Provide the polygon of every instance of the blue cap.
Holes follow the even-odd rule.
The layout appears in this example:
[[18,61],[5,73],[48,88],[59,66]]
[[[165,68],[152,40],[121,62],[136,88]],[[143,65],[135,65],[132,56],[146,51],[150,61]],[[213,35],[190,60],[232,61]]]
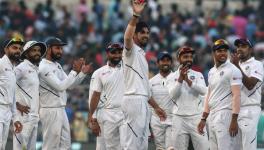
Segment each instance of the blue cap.
[[253,46],[249,39],[245,39],[241,38],[240,39],[236,39],[234,42],[234,45],[237,46],[240,44],[245,45],[247,45],[252,48]]
[[63,46],[67,45],[67,43],[62,42],[62,40],[58,38],[54,37],[50,37],[46,39],[48,40],[45,41],[45,43],[48,47],[51,46]]
[[116,50],[123,50],[123,44],[119,43],[112,43],[108,44],[108,45],[106,49],[107,52],[112,52]]
[[164,57],[168,57],[171,61],[172,60],[172,56],[166,51],[162,51],[164,52],[160,52],[157,57],[157,61],[158,61],[164,58]]

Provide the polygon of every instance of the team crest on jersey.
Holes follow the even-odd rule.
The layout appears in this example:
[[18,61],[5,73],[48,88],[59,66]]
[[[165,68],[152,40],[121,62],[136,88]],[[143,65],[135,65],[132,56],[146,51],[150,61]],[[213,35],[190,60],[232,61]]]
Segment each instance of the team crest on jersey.
[[224,71],[221,71],[220,74],[220,76],[223,76],[224,75]]
[[11,69],[7,68],[5,68],[5,71],[11,71]]
[[62,69],[59,65],[58,68],[58,69]]
[[28,73],[33,73],[35,71],[28,70]]
[[245,70],[247,70],[251,67],[248,66],[246,66]]
[[190,76],[190,79],[193,80],[195,79],[195,76],[191,75],[193,76]]
[[111,72],[109,71],[105,72],[103,72],[102,75],[103,76]]

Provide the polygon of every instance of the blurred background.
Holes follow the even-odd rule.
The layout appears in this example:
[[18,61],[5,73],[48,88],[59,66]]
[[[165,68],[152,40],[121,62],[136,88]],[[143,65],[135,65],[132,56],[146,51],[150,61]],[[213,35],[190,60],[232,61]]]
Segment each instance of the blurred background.
[[[141,18],[149,24],[151,33],[149,43],[146,48],[146,57],[149,64],[150,78],[158,72],[156,65],[156,56],[159,51],[168,51],[173,55],[175,68],[177,68],[177,64],[176,53],[178,48],[183,45],[189,45],[193,47],[196,52],[194,69],[203,73],[206,80],[208,71],[213,65],[210,46],[215,39],[222,38],[226,39],[231,45],[231,51],[234,51],[233,42],[237,37],[248,38],[254,45],[254,50],[256,58],[261,61],[264,57],[264,0],[161,0],[148,0],[148,5]],[[69,44],[64,47],[64,56],[60,62],[65,70],[69,72],[72,66],[72,61],[76,58],[83,57],[89,62],[93,62],[94,70],[104,65],[106,61],[105,48],[109,42],[122,42],[125,29],[129,19],[132,15],[132,11],[129,0],[0,0],[0,43],[3,43],[5,39],[14,35],[22,35],[26,41],[31,40],[36,40],[43,41],[50,36],[56,36]],[[73,149],[77,150],[82,149],[91,150],[95,149],[95,137],[87,127],[87,118],[88,106],[87,102],[89,90],[89,75],[81,85],[72,90],[68,91],[68,103],[66,109],[71,126]],[[262,117],[259,124],[258,143],[258,148],[264,147],[264,120]],[[40,124],[37,148],[40,149],[42,138]],[[12,136],[10,136],[6,149],[12,149]],[[154,149],[153,144],[153,139],[150,139],[150,150]],[[3,55],[3,49],[0,53]]]

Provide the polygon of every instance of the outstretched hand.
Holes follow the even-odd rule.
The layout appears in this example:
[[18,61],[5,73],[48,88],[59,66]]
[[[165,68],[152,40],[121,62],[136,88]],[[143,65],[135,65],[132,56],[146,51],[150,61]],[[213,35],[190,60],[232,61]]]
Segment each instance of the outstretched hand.
[[144,9],[144,8],[146,4],[145,0],[133,0],[132,5],[132,6],[134,13],[139,14],[137,15],[141,14]]

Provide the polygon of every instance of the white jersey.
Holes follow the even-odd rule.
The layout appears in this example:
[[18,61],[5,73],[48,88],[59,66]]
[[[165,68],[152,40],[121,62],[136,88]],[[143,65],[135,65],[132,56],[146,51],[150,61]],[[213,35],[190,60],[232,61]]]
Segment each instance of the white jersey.
[[125,95],[140,95],[148,97],[150,97],[150,91],[148,79],[148,64],[146,59],[144,50],[139,47],[138,45],[134,44],[133,43],[133,47],[129,51],[125,49],[123,51],[124,74],[125,88]]
[[[168,80],[173,73],[171,72],[168,76],[164,77],[159,73],[149,80],[150,86],[151,95],[155,101],[159,106],[160,107],[167,113],[165,114],[171,114],[172,112],[173,102],[170,96],[167,88],[168,82]],[[152,112],[153,112],[152,114],[157,116],[152,107],[151,108]]]
[[16,98],[17,102],[25,106],[31,107],[30,108],[29,112],[30,111],[28,115],[38,117],[39,105],[39,82],[38,71],[38,67],[34,65],[29,61],[26,59],[16,67],[15,70],[17,81]]
[[209,104],[210,113],[211,112],[215,112],[220,110],[227,109],[231,110],[232,108],[232,97],[231,86],[236,85],[242,85],[242,75],[239,69],[234,65],[227,60],[226,62],[217,68],[215,67],[211,68],[208,74],[208,80],[209,84],[208,88],[210,89]]
[[39,66],[40,89],[40,107],[50,108],[59,107],[65,107],[66,105],[67,98],[66,91],[68,88],[72,87],[77,84],[78,84],[84,79],[85,75],[85,74],[81,72],[77,75],[77,73],[73,70],[69,73],[68,77],[66,74],[59,63],[50,61],[46,59],[42,59]]
[[94,78],[93,85],[91,88],[92,91],[101,92],[101,98],[104,99],[104,108],[109,109],[120,108],[123,96],[124,90],[124,82],[123,71],[121,66],[120,64],[115,67],[112,67],[108,65],[106,65],[96,70],[94,74],[96,74],[97,75],[92,78]]
[[[7,56],[5,54],[0,60],[0,105],[4,105],[11,108],[13,117],[15,117],[16,109],[15,91],[16,87],[16,78],[13,64],[11,62]],[[4,114],[0,113],[3,115],[0,115],[0,122],[4,122],[2,121],[9,117],[11,118],[11,114],[10,116],[5,116],[8,114]],[[3,117],[5,118],[2,118]]]
[[169,80],[169,84],[168,86],[170,95],[176,104],[173,109],[173,114],[179,115],[186,116],[201,114],[202,110],[202,105],[203,103],[201,99],[201,96],[205,95],[207,89],[203,75],[199,72],[189,69],[187,73],[188,77],[192,82],[191,88],[184,80],[182,83],[177,82],[180,75],[180,73],[179,68],[176,72],[175,71]]
[[243,84],[241,91],[241,106],[250,106],[255,105],[260,106],[261,100],[261,87],[263,79],[264,72],[263,70],[263,66],[261,62],[254,59],[256,58],[252,57],[246,61],[239,64],[246,76],[251,77],[257,78],[259,81],[252,90],[248,90]]

